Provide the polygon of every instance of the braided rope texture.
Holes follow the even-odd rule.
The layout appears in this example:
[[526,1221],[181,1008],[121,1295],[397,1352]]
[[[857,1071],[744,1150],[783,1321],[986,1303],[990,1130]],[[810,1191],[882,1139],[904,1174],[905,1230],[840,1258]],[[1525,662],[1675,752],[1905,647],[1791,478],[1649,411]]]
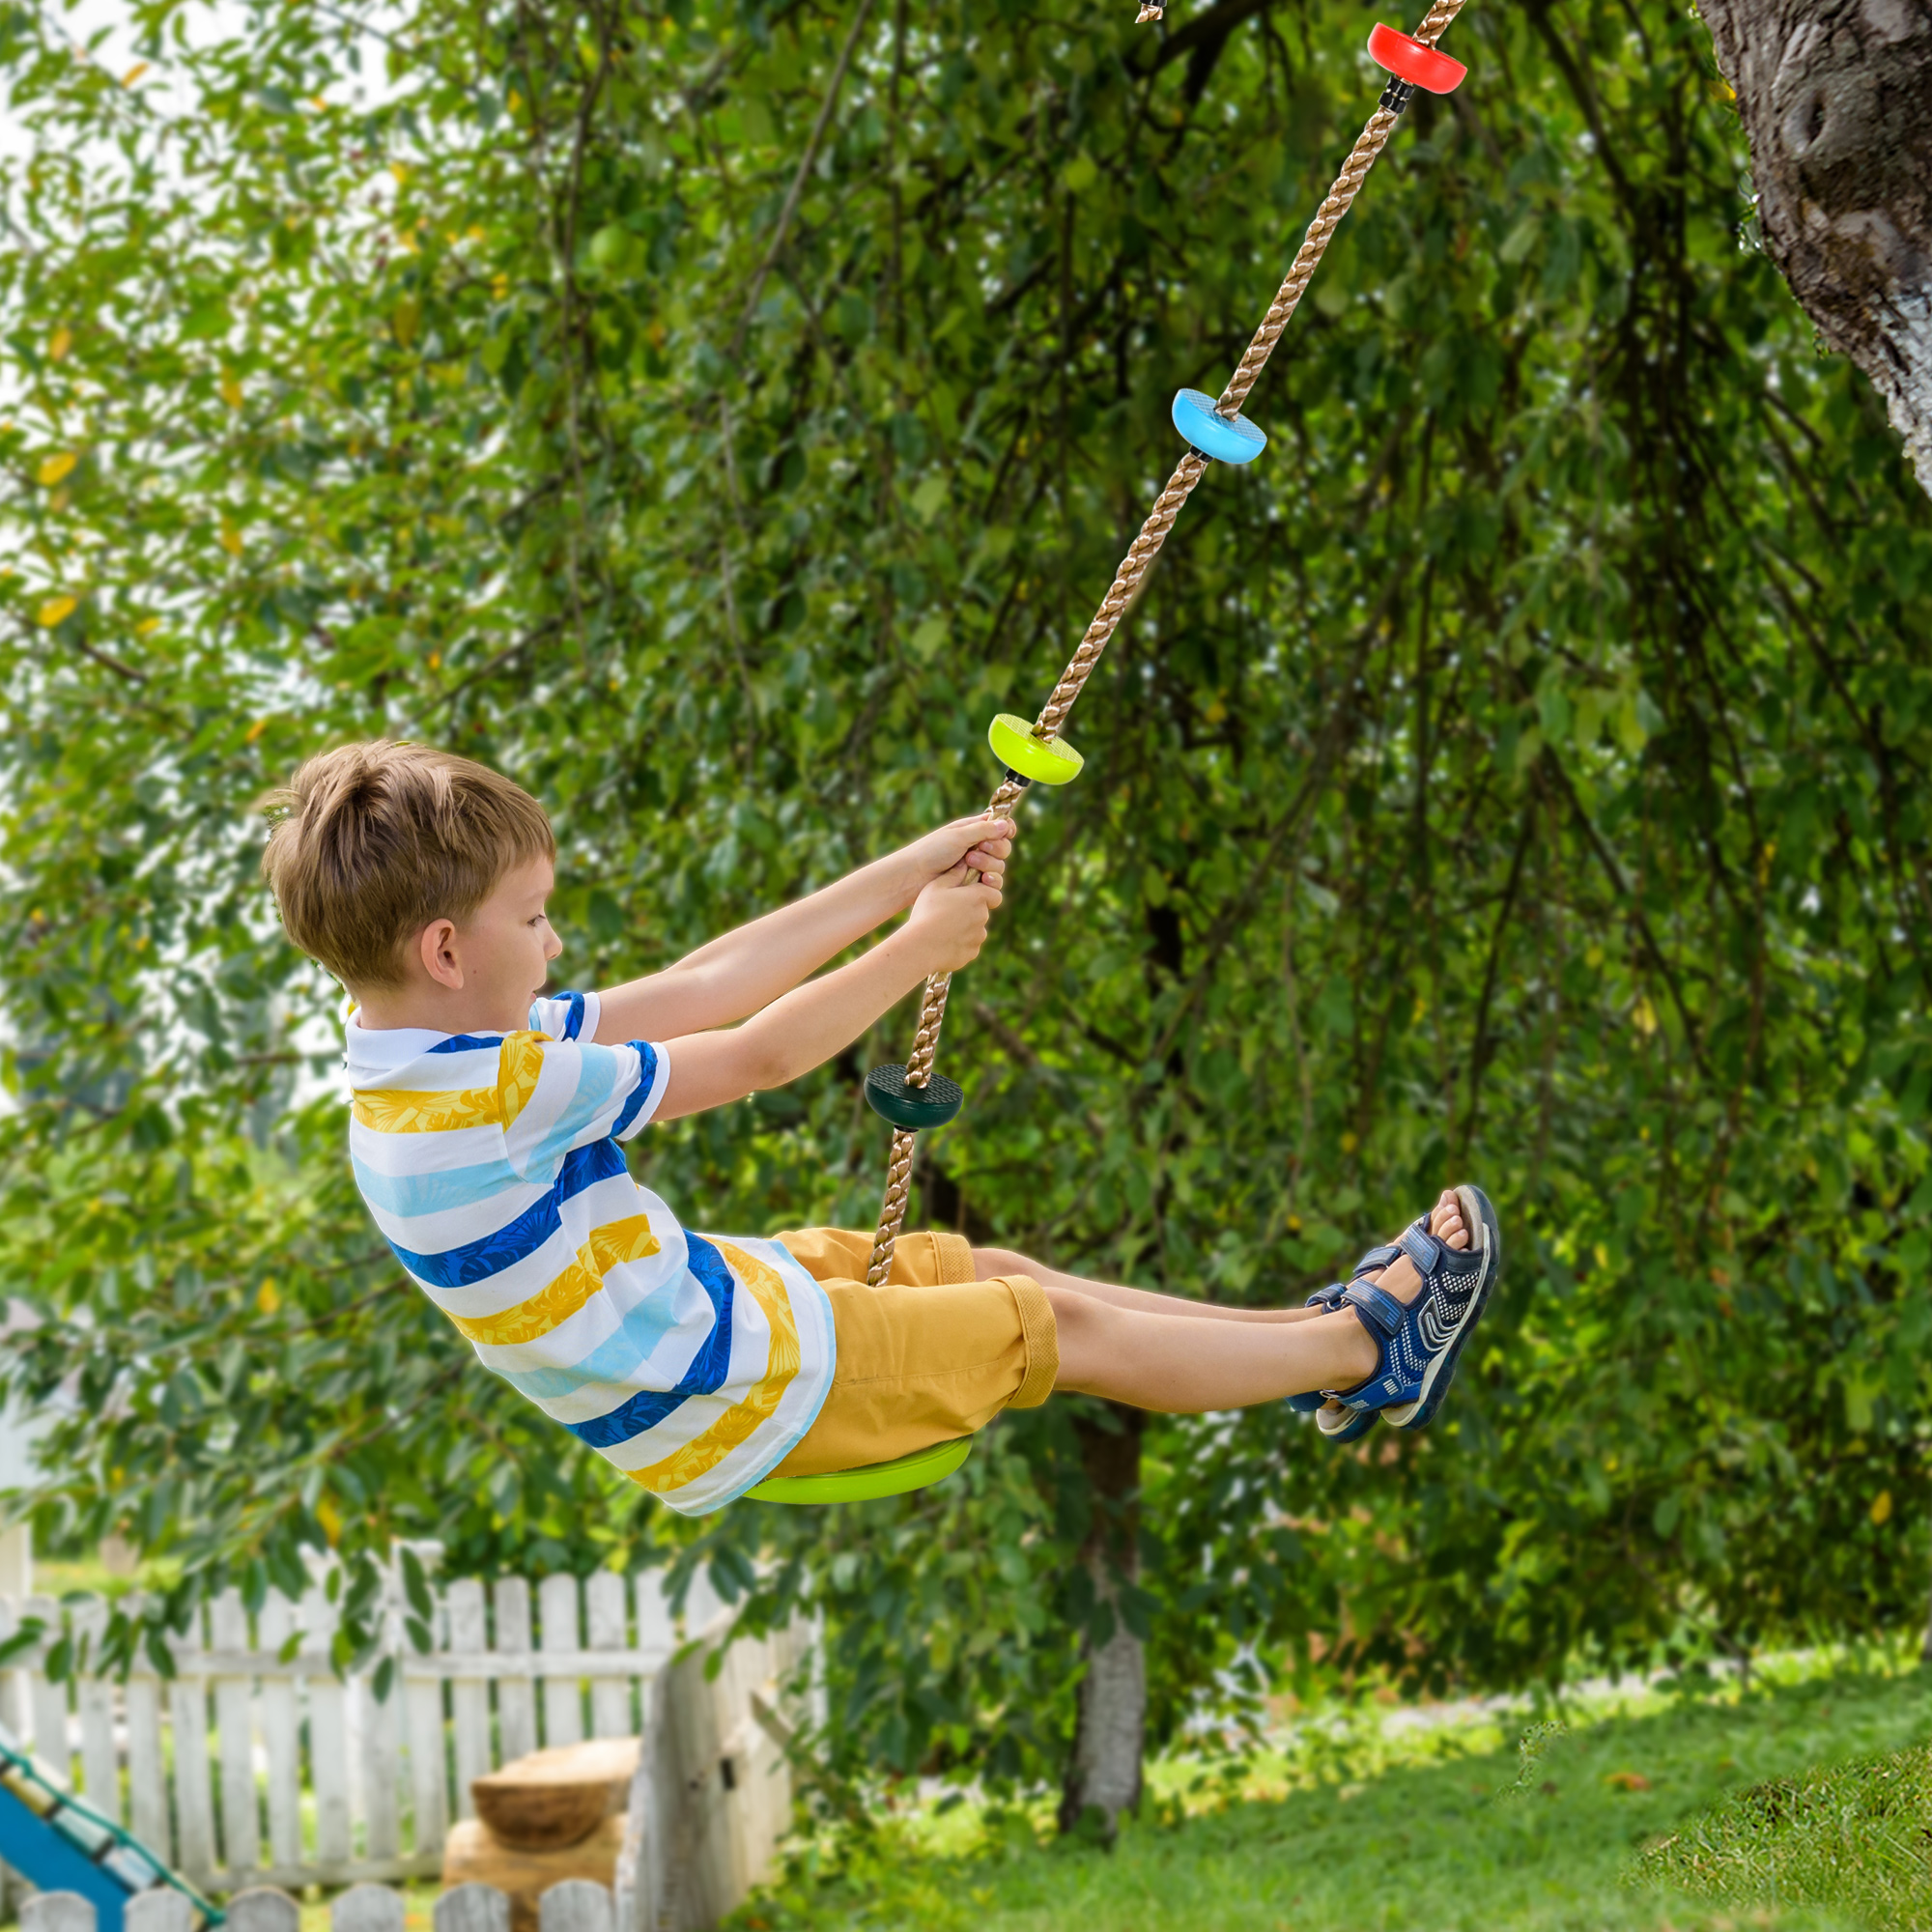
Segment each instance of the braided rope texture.
[[[1179,463],[1118,568],[1110,587],[1037,721],[1034,734],[1045,742],[1057,736],[1147,577],[1184,503],[1210,464],[1191,447]],[[1341,223],[1401,118],[1379,106],[1367,123],[1304,237],[1287,275],[1217,403],[1219,413],[1236,414],[1259,379]],[[889,1162],[887,1183],[867,1281],[874,1288],[885,1284],[907,1206],[916,1137],[910,1130],[895,1128]],[[909,1088],[927,1085],[933,1069],[952,975],[928,979],[906,1075]],[[1412,38],[1426,45],[1434,45],[1462,10],[1466,0],[1436,0]],[[996,790],[986,811],[996,817],[1016,804],[1022,788],[1008,781]],[[1160,18],[1160,8],[1143,5],[1140,19]]]

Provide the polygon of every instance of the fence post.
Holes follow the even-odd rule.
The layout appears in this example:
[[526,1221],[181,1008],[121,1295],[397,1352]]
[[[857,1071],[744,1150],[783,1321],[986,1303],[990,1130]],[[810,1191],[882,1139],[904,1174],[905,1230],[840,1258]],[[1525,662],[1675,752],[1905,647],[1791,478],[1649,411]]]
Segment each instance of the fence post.
[[[265,1678],[260,1685],[258,1710],[267,1765],[270,1862],[291,1871],[302,1864],[300,1744],[296,1687],[293,1678]],[[278,1592],[270,1591],[258,1615],[262,1649],[278,1655],[295,1632],[294,1605]],[[265,1932],[282,1932],[277,1926],[265,1928]]]
[[[256,1868],[260,1861],[258,1803],[253,1769],[252,1703],[250,1679],[228,1675],[213,1680],[221,1790],[222,1866],[237,1879]],[[247,1617],[238,1589],[230,1586],[214,1598],[210,1616],[212,1647],[218,1651],[244,1652],[248,1647]]]
[[[171,1866],[175,1861],[161,1730],[161,1683],[144,1643],[122,1691],[127,1730],[127,1766],[129,1824],[131,1832]],[[137,1600],[128,1605],[128,1615],[139,1616],[143,1607]]]
[[338,1613],[322,1587],[313,1586],[304,1593],[301,1609],[302,1642],[300,1655],[308,1670],[305,1683],[309,1719],[311,1775],[315,1798],[316,1855],[324,1866],[346,1863],[351,1856],[351,1829],[348,1781],[346,1690],[333,1673],[330,1653]]
[[[53,1684],[38,1663],[27,1671],[35,1752],[63,1784],[71,1787],[73,1781],[69,1734],[66,1686]],[[51,1645],[62,1633],[63,1621],[60,1604],[48,1596],[34,1596],[26,1602],[27,1616],[41,1619],[45,1629],[44,1644]]]
[[[409,1676],[407,1649],[400,1658],[403,1664],[402,1706],[407,1738],[414,1819],[414,1851],[419,1855],[442,1855],[449,1823],[443,1715],[443,1687],[441,1679]],[[431,1625],[433,1641],[440,1638],[444,1621],[441,1596],[433,1590]]]
[[625,1834],[614,1876],[613,1900],[614,1932],[658,1932],[664,1921],[667,1899],[667,1853],[668,1827],[664,1768],[667,1762],[665,1676],[662,1669],[640,1685],[641,1729],[639,1763],[632,1778],[627,1806]]
[[[475,1814],[469,1789],[473,1780],[491,1771],[488,1682],[482,1677],[452,1678],[450,1689],[453,1725],[456,1788],[452,1809],[459,1820]],[[479,1580],[459,1577],[450,1583],[445,1594],[449,1651],[475,1655],[487,1649],[484,1587]]]
[[[588,1577],[585,1587],[585,1619],[587,1627],[587,1647],[592,1650],[624,1650],[628,1644],[628,1588],[625,1577],[604,1569]],[[637,1731],[633,1709],[633,1679],[599,1678],[590,1681],[591,1733],[598,1738],[632,1736]]]
[[613,1932],[611,1892],[605,1887],[587,1879],[563,1880],[545,1890],[539,1897],[539,1932]]
[[511,1906],[509,1896],[497,1887],[480,1882],[466,1882],[443,1891],[436,1900],[433,1912],[433,1932],[511,1932]]
[[243,1889],[233,1896],[227,1904],[224,1932],[300,1932],[300,1910],[297,1901],[287,1892],[273,1887],[256,1887]]
[[338,1895],[331,1904],[331,1932],[405,1932],[405,1904],[401,1893],[387,1887],[375,1884],[356,1884]]
[[[502,1761],[508,1762],[538,1748],[533,1682],[506,1677],[497,1681],[497,1709]],[[495,1580],[492,1589],[497,1651],[507,1656],[528,1654],[533,1646],[528,1580],[519,1577],[502,1577]]]
[[194,1932],[195,1910],[188,1896],[171,1887],[157,1886],[129,1897],[124,1910],[124,1932]]
[[108,1623],[109,1607],[104,1600],[96,1596],[74,1606],[72,1624],[78,1647],[85,1645],[85,1658],[76,1684],[84,1795],[94,1806],[118,1823],[125,1822],[114,1731],[113,1690],[111,1679],[97,1674],[99,1646]]
[[[574,1652],[581,1648],[578,1579],[569,1574],[544,1577],[539,1586],[540,1644],[544,1653]],[[582,1741],[582,1699],[580,1682],[574,1675],[568,1678],[546,1678],[543,1685],[544,1745],[552,1747]]]
[[[208,1745],[208,1719],[205,1677],[179,1675],[168,1688],[173,1735],[178,1853],[182,1868],[192,1881],[209,1884],[216,1867]],[[198,1628],[184,1646],[177,1640],[177,1649],[200,1649]]]
[[[360,1753],[360,1796],[365,1856],[372,1860],[395,1858],[400,1848],[400,1766],[403,1708],[407,1700],[402,1686],[392,1678],[387,1698],[377,1699],[373,1669],[354,1681],[355,1712]],[[402,1661],[406,1653],[401,1615],[392,1581],[385,1588],[385,1601],[380,1611],[384,1652]]]
[[37,1892],[22,1901],[19,1916],[20,1932],[96,1932],[98,1918],[94,1903],[80,1893],[63,1890]]

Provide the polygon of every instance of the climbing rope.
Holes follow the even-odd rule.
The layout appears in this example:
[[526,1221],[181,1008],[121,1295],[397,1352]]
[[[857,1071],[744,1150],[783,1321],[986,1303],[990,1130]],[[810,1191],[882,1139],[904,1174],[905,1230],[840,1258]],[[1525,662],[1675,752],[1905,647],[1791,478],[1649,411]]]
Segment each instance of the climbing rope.
[[[1465,0],[1436,0],[1413,37],[1378,25],[1370,38],[1369,52],[1392,77],[1309,228],[1280,289],[1218,400],[1183,390],[1174,404],[1174,419],[1190,442],[1117,570],[1106,595],[1032,728],[1032,750],[1011,731],[1020,721],[997,720],[992,733],[997,752],[1007,728],[1006,775],[985,808],[990,818],[1009,811],[1032,781],[1062,782],[1078,772],[1078,755],[1062,747],[1057,758],[1048,753],[1191,493],[1212,460],[1245,463],[1260,453],[1267,439],[1238,413],[1283,333],[1327,247],[1416,90],[1448,93],[1464,77],[1463,66],[1435,50],[1436,42],[1462,10]],[[944,973],[927,979],[911,1053],[903,1066],[876,1068],[867,1081],[867,1097],[895,1126],[883,1204],[867,1279],[874,1288],[886,1283],[907,1205],[918,1129],[952,1119],[962,1100],[952,1082],[935,1081],[933,1070],[952,976]],[[1139,20],[1158,19],[1162,10],[1154,0],[1144,0]]]

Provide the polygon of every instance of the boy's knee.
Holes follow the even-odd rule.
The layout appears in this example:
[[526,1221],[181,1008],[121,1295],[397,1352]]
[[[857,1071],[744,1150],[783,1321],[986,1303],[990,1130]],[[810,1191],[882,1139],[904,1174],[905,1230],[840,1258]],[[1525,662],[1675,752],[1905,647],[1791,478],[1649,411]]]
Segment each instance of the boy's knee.
[[1043,1292],[1054,1316],[1057,1337],[1058,1364],[1055,1387],[1080,1389],[1091,1386],[1095,1374],[1110,1352],[1109,1328],[1119,1311],[1086,1294],[1045,1284]]
[[975,1247],[971,1251],[976,1279],[984,1280],[1015,1274],[1037,1277],[1037,1264],[1015,1251],[995,1247]]

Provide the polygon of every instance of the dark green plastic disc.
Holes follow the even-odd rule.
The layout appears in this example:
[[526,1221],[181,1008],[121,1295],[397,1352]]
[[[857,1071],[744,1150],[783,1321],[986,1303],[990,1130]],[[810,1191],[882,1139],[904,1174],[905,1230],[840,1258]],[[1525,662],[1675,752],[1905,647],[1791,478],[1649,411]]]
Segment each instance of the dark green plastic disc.
[[955,1082],[935,1073],[923,1089],[907,1085],[904,1065],[887,1065],[870,1069],[865,1083],[865,1096],[871,1109],[894,1125],[915,1131],[928,1130],[949,1123],[963,1108],[964,1094]]

